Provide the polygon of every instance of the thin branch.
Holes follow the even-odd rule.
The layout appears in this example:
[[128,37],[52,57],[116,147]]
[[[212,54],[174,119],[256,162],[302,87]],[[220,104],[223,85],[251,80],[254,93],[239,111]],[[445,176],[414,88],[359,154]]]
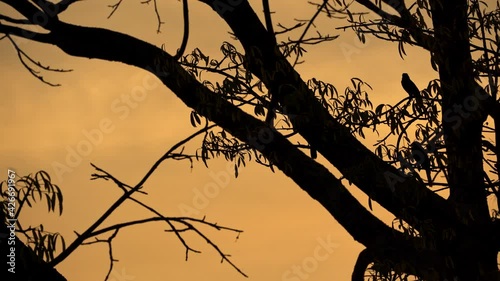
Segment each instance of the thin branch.
[[30,24],[32,23],[28,20],[24,19],[15,19],[4,15],[0,15],[0,20],[4,20],[10,23],[17,24]]
[[179,142],[173,146],[158,160],[155,163],[146,174],[143,178],[136,186],[142,186],[152,174],[165,159],[169,158],[169,155],[178,148],[197,136],[203,133],[216,126],[215,124],[213,125],[208,126],[208,124],[206,124],[206,126],[192,134],[183,140]]
[[[50,34],[47,34],[35,32],[29,30],[7,25],[0,23],[0,33],[3,33],[7,35],[12,35],[37,42],[44,43],[52,43],[51,39]],[[3,37],[7,37],[9,36],[5,36]]]
[[[25,17],[27,20],[33,24],[38,25],[47,29],[51,26],[53,22],[53,18],[46,14],[41,10],[36,7],[33,3],[29,1],[9,0],[1,0],[1,2],[5,3],[10,6]],[[46,24],[43,26],[40,25],[40,22],[34,20],[39,18],[35,16],[40,14],[44,15],[46,20],[42,22]]]
[[388,13],[384,11],[379,7],[369,0],[356,0],[356,2],[360,4],[379,15],[382,19],[386,20],[392,23],[401,23],[401,19],[397,16]]
[[[161,19],[158,8],[157,4],[157,0],[144,0],[146,1],[142,1],[141,4],[148,4],[152,1],[153,3],[155,14],[157,18],[158,25],[157,26],[157,33],[161,33],[161,25],[165,23],[161,20]],[[188,2],[184,3],[184,6],[187,10],[187,3]],[[186,0],[182,0],[184,1]],[[186,17],[185,18],[186,20]]]
[[[99,225],[105,220],[126,200],[130,198],[132,194],[142,188],[142,186],[150,176],[163,161],[169,157],[171,153],[184,144],[198,135],[215,126],[215,125],[208,126],[208,123],[206,127],[192,134],[169,149],[165,155],[158,160],[138,184],[133,188],[121,182],[111,175],[105,172],[96,166],[92,164],[91,165],[100,171],[104,172],[105,176],[93,174],[94,178],[102,178],[106,179],[110,178],[124,190],[124,194],[93,224],[82,234],[80,235],[62,253],[50,262],[51,266],[55,266],[66,258],[90,236]],[[127,190],[123,187],[128,187],[131,189]]]
[[274,31],[271,15],[269,3],[269,0],[264,0],[262,1],[263,7],[265,20],[267,32],[272,35],[275,42],[276,44],[276,37]]
[[209,244],[211,246],[218,252],[222,259],[222,261],[226,261],[227,262],[236,270],[241,274],[246,277],[249,277],[240,269],[228,258],[231,255],[227,255],[222,252],[218,246],[214,243],[204,234],[192,225],[183,221],[183,222],[200,236],[204,238],[205,242]]
[[7,37],[11,42],[15,49],[18,55],[18,57],[23,66],[35,77],[44,83],[50,86],[60,86],[60,84],[53,84],[45,80],[42,75],[38,74],[40,72],[35,70],[27,64],[24,59],[28,59],[28,61],[34,64],[42,69],[42,70],[56,72],[69,72],[73,70],[68,70],[51,68],[50,66],[45,66],[38,62],[33,59],[23,51],[11,37],[7,35]]
[[108,238],[106,242],[107,242],[109,249],[108,253],[109,253],[110,262],[110,266],[107,274],[105,278],[105,281],[108,280],[111,273],[113,269],[114,263],[115,261],[119,261],[117,260],[115,260],[113,256],[112,244],[112,240],[117,236],[119,230],[115,230],[112,235]]
[[187,44],[189,36],[189,15],[188,4],[188,0],[182,0],[183,2],[183,12],[184,26],[184,30],[183,37],[181,45],[173,59],[177,60],[182,57],[182,56],[185,51]]
[[57,14],[60,14],[68,8],[69,6],[78,1],[81,1],[79,0],[61,0],[59,3],[55,4],[55,8],[57,12]]
[[107,239],[103,240],[96,238],[96,240],[94,241],[82,243],[82,245],[88,245],[100,243],[106,243],[108,246],[108,252],[109,256],[110,264],[108,271],[104,280],[108,280],[114,266],[114,262],[119,261],[114,259],[113,254],[112,245],[112,241],[117,235],[120,229],[118,228],[113,230],[114,231],[111,236]]
[[[313,24],[313,23],[316,18],[328,3],[328,0],[323,0],[323,4],[319,7],[309,22],[303,32],[298,41],[301,42],[304,38],[306,34],[309,29]],[[298,54],[292,66],[295,66],[297,63],[299,58]],[[299,42],[296,46],[296,48],[299,48],[300,44]]]
[[[121,223],[98,230],[92,233],[87,238],[100,235],[110,231],[117,231],[123,228],[144,223],[156,221],[165,221],[171,226],[172,230],[166,230],[166,232],[174,232],[186,249],[186,259],[187,261],[189,251],[197,253],[201,253],[201,252],[190,247],[180,235],[179,232],[185,232],[191,230],[198,234],[201,237],[213,248],[219,253],[223,260],[227,262],[241,274],[246,277],[249,277],[244,273],[233,263],[228,259],[229,255],[223,253],[221,249],[204,234],[195,227],[190,221],[209,226],[218,230],[224,230],[236,232],[238,235],[244,231],[232,228],[218,225],[217,223],[211,223],[204,220],[206,219],[196,219],[188,217],[164,217],[163,215],[152,208],[135,199],[131,198],[137,203],[151,211],[158,216],[154,217]],[[171,221],[183,224],[186,228],[178,230],[172,225]],[[96,241],[84,244],[96,243]]]
[[113,205],[109,207],[107,211],[96,221],[83,233],[76,238],[68,247],[49,263],[50,266],[53,267],[55,266],[65,259],[88,238],[90,234],[119,207],[126,199],[130,197],[133,193],[141,188],[141,186],[137,186],[129,190],[122,195]]
[[112,10],[108,16],[107,18],[109,19],[114,14],[121,4],[123,0],[119,0],[118,2],[112,5],[108,5]]
[[[161,221],[170,220],[173,218],[167,218],[162,216],[160,217],[152,217],[144,219],[140,219],[132,221],[124,222],[120,223],[97,230],[96,230],[89,235],[86,239],[104,234],[111,231],[121,230],[123,228],[146,223],[150,222]],[[82,245],[87,244],[92,244],[89,242],[85,242],[87,243],[82,243]]]
[[287,33],[301,27],[306,24],[304,22],[300,22],[298,23],[292,27],[287,28],[279,23],[278,22],[278,27],[282,28],[284,30],[276,31],[275,34],[276,35]]

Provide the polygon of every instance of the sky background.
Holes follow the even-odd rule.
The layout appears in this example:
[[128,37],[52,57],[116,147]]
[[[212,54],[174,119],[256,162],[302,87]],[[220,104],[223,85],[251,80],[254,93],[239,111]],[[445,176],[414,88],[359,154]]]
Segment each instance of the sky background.
[[[41,170],[47,171],[62,189],[64,196],[64,212],[62,216],[47,214],[45,205],[23,212],[21,219],[25,225],[43,223],[46,229],[63,234],[68,244],[76,237],[73,231],[82,232],[93,222],[122,194],[111,182],[89,180],[95,164],[129,185],[135,185],[149,169],[170,147],[196,130],[189,123],[190,110],[171,92],[149,73],[123,64],[72,57],[52,46],[18,39],[19,45],[36,60],[56,68],[74,69],[67,73],[43,73],[46,80],[63,85],[55,88],[43,84],[29,74],[19,61],[14,49],[7,40],[0,41],[0,91],[4,99],[0,106],[0,119],[3,135],[0,141],[0,170],[5,179],[8,167],[21,176]],[[362,247],[318,204],[279,171],[275,173],[255,163],[249,163],[236,178],[223,159],[210,161],[209,168],[196,161],[192,170],[188,162],[165,161],[144,187],[150,195],[137,197],[167,216],[183,216],[182,206],[194,207],[192,216],[243,230],[238,240],[234,233],[214,231],[202,228],[252,280],[270,281],[329,280],[349,280],[355,260]],[[395,103],[406,95],[400,85],[401,73],[407,72],[421,89],[436,77],[429,64],[429,55],[416,48],[407,48],[407,56],[404,60],[399,57],[396,45],[369,37],[363,46],[352,32],[344,32],[334,28],[346,24],[344,20],[330,20],[320,17],[317,23],[323,33],[341,35],[334,41],[309,48],[305,57],[306,63],[297,68],[304,79],[317,78],[334,84],[342,93],[352,77],[360,77],[372,86],[370,97],[375,106],[381,103]],[[218,254],[196,235],[186,235],[187,243],[204,253],[190,255],[189,261],[184,261],[184,248],[173,234],[164,232],[165,224],[158,223],[133,227],[120,231],[113,245],[116,264],[110,280],[122,281],[163,280],[247,280],[225,263],[221,264]],[[97,26],[126,33],[156,45],[164,44],[172,55],[180,44],[182,36],[182,5],[180,1],[161,1],[159,8],[164,23],[161,34],[156,33],[157,21],[151,5],[142,5],[140,1],[126,0],[112,18],[107,19],[112,1],[85,0],[75,4],[61,16],[62,20],[80,25]],[[187,51],[198,47],[211,56],[218,56],[220,46],[224,40],[237,44],[228,34],[229,28],[209,6],[190,0],[191,30]],[[70,281],[102,280],[109,268],[106,244],[82,246],[56,268]],[[316,10],[306,1],[270,1],[274,22],[292,26],[295,19],[309,19]],[[149,216],[149,214],[128,202],[105,225]],[[68,159],[68,155],[94,134],[102,134],[79,161]],[[215,182],[220,190],[201,204],[192,203],[196,196]],[[144,95],[127,105],[123,98],[137,91],[138,87],[146,90]],[[392,219],[382,208],[375,204],[375,213],[389,223]],[[354,187],[348,188],[366,207],[367,199]],[[253,7],[262,18],[261,1],[251,1]],[[59,164],[68,166],[68,171],[61,173],[53,168]],[[201,142],[197,138],[189,147],[193,151]],[[228,180],[218,185],[213,175]],[[371,146],[376,138],[368,138],[365,143]],[[300,268],[302,275],[294,273],[294,268]],[[320,158],[327,168],[332,167]]]

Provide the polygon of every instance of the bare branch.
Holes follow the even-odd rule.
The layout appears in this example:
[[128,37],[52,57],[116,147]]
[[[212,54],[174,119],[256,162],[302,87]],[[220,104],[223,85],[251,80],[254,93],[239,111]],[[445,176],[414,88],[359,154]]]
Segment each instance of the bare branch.
[[400,24],[402,19],[394,15],[392,15],[384,11],[369,0],[356,0],[356,2],[364,6],[370,10],[374,12],[382,18],[392,23],[396,24],[396,23]]
[[[317,17],[321,12],[328,2],[328,0],[323,0],[323,4],[319,7],[313,16],[309,21],[307,25],[299,39],[298,42],[301,42],[304,38],[306,34],[309,29],[314,23],[314,22]],[[297,55],[293,64],[291,65],[294,66],[297,64],[299,57],[299,55]],[[297,43],[296,48],[298,48],[300,47],[300,43]]]
[[208,123],[207,123],[204,128],[201,129],[192,134],[183,140],[179,142],[173,146],[158,160],[155,163],[146,174],[143,178],[136,186],[142,186],[162,162],[170,157],[171,153],[192,139],[199,135],[216,126],[217,125],[210,125],[209,127]]
[[69,8],[69,6],[78,1],[82,1],[80,0],[63,0],[56,4],[55,5],[55,11],[57,11],[57,14],[60,14]]
[[4,15],[0,15],[0,20],[4,20],[10,23],[15,24],[31,24],[31,22],[25,19],[15,19]]
[[208,126],[208,123],[204,128],[187,137],[187,138],[179,142],[166,152],[165,155],[158,160],[143,178],[135,187],[131,187],[120,181],[110,174],[92,164],[91,165],[99,171],[103,173],[103,175],[93,174],[93,179],[97,178],[110,179],[114,181],[125,193],[118,199],[117,199],[113,205],[109,207],[103,215],[80,235],[69,245],[65,251],[64,251],[53,260],[51,261],[51,265],[55,266],[62,261],[88,238],[92,236],[94,232],[102,223],[105,220],[126,200],[130,199],[133,194],[141,189],[143,185],[149,177],[164,160],[171,157],[171,153],[198,135],[216,125]]
[[291,27],[286,27],[279,23],[278,22],[278,27],[282,28],[282,30],[278,31],[275,32],[276,35],[283,34],[287,33],[301,27],[307,23],[303,22],[300,22]]
[[275,35],[272,21],[270,8],[269,4],[269,0],[264,0],[262,1],[263,7],[265,20],[267,31],[271,34],[272,34],[275,39],[276,39]]
[[[221,249],[214,243],[203,233],[191,224],[184,221],[183,222],[183,223],[204,239],[206,243],[207,243],[218,252],[222,259],[222,261],[226,261],[227,262],[235,269],[241,274],[246,277],[249,277],[240,269],[229,259],[229,255],[223,253]],[[216,224],[212,226],[214,227],[218,227]]]
[[351,279],[353,281],[364,281],[365,279],[365,272],[371,262],[373,262],[374,257],[374,253],[367,248],[365,248],[359,254],[355,264]]
[[28,61],[34,64],[42,69],[42,70],[56,72],[69,72],[73,70],[56,69],[52,68],[49,66],[45,66],[38,62],[33,59],[28,55],[21,49],[20,49],[15,41],[8,35],[7,36],[8,40],[9,39],[16,50],[20,61],[25,68],[35,77],[44,83],[50,86],[60,86],[60,84],[53,84],[47,81],[40,75],[38,71],[35,70],[26,63],[24,59],[28,59]]
[[90,245],[100,243],[106,243],[108,247],[108,252],[110,263],[108,271],[104,280],[108,280],[114,266],[114,262],[119,261],[114,259],[113,254],[112,245],[112,241],[117,235],[120,229],[118,228],[113,230],[115,231],[111,234],[111,236],[104,240],[103,240],[96,238],[96,240],[95,241],[87,242],[82,243],[82,245]]
[[[161,19],[157,5],[157,0],[144,0],[146,1],[142,1],[141,4],[148,4],[151,2],[153,2],[154,9],[158,24],[157,29],[157,33],[161,33],[161,25],[165,23],[161,20]],[[184,13],[187,13],[187,0],[183,0],[184,11]],[[187,17],[185,15],[184,19],[186,22]]]
[[183,2],[183,10],[184,30],[182,42],[180,47],[177,51],[176,55],[174,56],[174,60],[177,60],[182,57],[182,56],[185,51],[187,44],[189,36],[189,15],[188,4],[188,0],[182,0]]
[[108,7],[110,7],[112,9],[110,13],[107,18],[109,19],[114,14],[121,4],[123,0],[118,0],[118,2],[116,2],[116,3],[112,5],[108,5]]
[[51,30],[54,24],[58,22],[57,15],[55,12],[50,14],[46,13],[35,6],[35,5],[28,1],[10,0],[0,0],[10,6],[18,12],[22,14],[27,20],[33,24],[37,25],[46,29]]
[[51,41],[50,35],[48,34],[41,33],[35,32],[17,27],[6,25],[0,23],[0,33],[3,33],[7,35],[12,35],[26,39],[32,40],[37,42],[46,43],[50,43]]

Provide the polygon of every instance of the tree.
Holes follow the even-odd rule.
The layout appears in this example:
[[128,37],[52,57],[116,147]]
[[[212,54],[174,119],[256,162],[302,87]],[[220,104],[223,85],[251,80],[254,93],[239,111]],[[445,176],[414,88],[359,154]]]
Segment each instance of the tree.
[[[186,23],[183,43],[174,56],[161,48],[122,33],[99,28],[79,26],[60,20],[58,16],[77,1],[69,0],[58,3],[1,0],[22,15],[22,19],[3,15],[0,30],[14,44],[23,63],[39,80],[46,81],[26,63],[26,59],[36,63],[15,44],[15,36],[52,45],[73,56],[121,62],[151,72],[193,111],[192,125],[202,124],[200,116],[219,127],[206,133],[199,155],[203,161],[220,154],[239,165],[252,158],[273,170],[277,168],[323,206],[355,239],[366,247],[360,254],[353,272],[353,280],[363,280],[366,269],[370,267],[380,279],[413,275],[422,280],[499,280],[497,255],[500,248],[498,212],[491,213],[486,198],[499,195],[496,126],[500,109],[497,97],[499,69],[499,3],[493,9],[478,1],[418,1],[412,4],[393,0],[372,1],[358,0],[364,11],[351,10],[351,5],[338,1],[315,3],[318,12],[308,21],[300,21],[293,27],[274,24],[268,1],[263,1],[265,23],[261,21],[248,2],[241,0],[199,1],[211,7],[227,24],[243,48],[244,54],[227,42],[221,47],[223,59],[212,59],[198,49],[184,56],[189,27],[187,5],[184,1]],[[368,85],[359,79],[352,78],[353,86],[342,95],[331,84],[315,79],[304,81],[295,68],[307,44],[319,44],[336,38],[317,32],[317,36],[305,37],[319,16],[335,19],[343,16],[348,23],[340,29],[354,28],[362,42],[368,35],[398,43],[401,57],[410,45],[430,52],[432,66],[438,78],[421,91],[423,103],[407,98],[394,105],[379,105],[373,111],[365,90]],[[395,216],[400,230],[385,224],[360,204],[348,191],[342,178],[357,187]],[[420,164],[409,148],[413,138],[424,144],[431,162],[432,185],[449,190],[447,199],[430,188],[415,170]],[[360,142],[368,128],[376,132],[381,127],[389,130],[373,152]],[[317,151],[341,173],[339,178],[302,150]],[[277,41],[278,36],[300,29],[304,30],[298,40]],[[221,82],[203,81],[200,73],[220,74]],[[44,28],[48,33],[28,31],[26,24]],[[297,137],[303,138],[309,145],[291,143]],[[120,8],[120,0],[113,8],[113,12]],[[162,22],[158,12],[158,29]],[[55,70],[38,64],[46,70]]]
[[[154,222],[165,222],[169,228],[166,232],[171,232],[176,236],[185,248],[186,261],[190,253],[201,253],[191,246],[187,239],[185,233],[193,232],[200,237],[221,256],[221,260],[227,262],[242,275],[246,276],[229,258],[199,227],[208,227],[220,231],[228,231],[240,234],[241,230],[230,228],[202,219],[187,217],[168,217],[134,197],[135,193],[147,194],[142,190],[148,179],[163,161],[170,159],[193,161],[194,156],[182,153],[174,153],[177,149],[191,139],[211,128],[208,126],[176,144],[161,157],[136,186],[131,186],[119,180],[107,172],[93,165],[96,171],[92,176],[92,180],[100,179],[111,180],[122,190],[123,194],[93,223],[83,233],[74,233],[78,236],[70,245],[66,246],[64,237],[60,233],[48,231],[42,224],[35,227],[25,225],[20,219],[20,214],[25,209],[45,201],[49,212],[63,212],[63,197],[61,189],[51,181],[49,174],[43,170],[31,175],[20,177],[13,171],[8,169],[8,179],[0,183],[1,194],[4,199],[1,206],[0,216],[2,223],[0,231],[0,250],[3,264],[2,275],[4,280],[66,280],[54,267],[69,256],[80,246],[104,243],[108,245],[109,261],[109,268],[104,280],[109,280],[116,261],[113,254],[112,243],[117,236],[119,232],[131,226]],[[125,201],[130,201],[142,207],[155,216],[142,219],[124,221],[110,226],[102,225]],[[101,237],[108,235],[105,239]]]

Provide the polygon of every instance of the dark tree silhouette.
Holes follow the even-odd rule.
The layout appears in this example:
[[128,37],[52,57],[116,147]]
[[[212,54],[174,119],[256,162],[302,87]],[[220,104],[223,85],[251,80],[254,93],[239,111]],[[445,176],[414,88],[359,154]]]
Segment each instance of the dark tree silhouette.
[[427,177],[427,181],[430,187],[431,185],[432,187],[431,165],[431,163],[426,151],[418,141],[414,141],[411,145],[411,152],[413,157],[416,162],[416,164],[420,169],[424,169],[425,172]]
[[[207,133],[202,145],[201,158],[205,161],[211,156],[223,155],[230,161],[239,161],[253,155],[258,163],[280,170],[326,209],[347,231],[354,239],[366,247],[359,256],[353,274],[353,280],[363,280],[366,270],[371,269],[376,280],[405,280],[409,274],[421,280],[499,280],[497,257],[500,246],[500,223],[497,212],[491,214],[486,197],[499,195],[498,163],[500,137],[494,129],[500,120],[500,106],[497,95],[498,89],[500,37],[499,4],[488,6],[476,0],[459,0],[453,1],[423,0],[416,3],[388,0],[375,1],[355,0],[352,5],[360,4],[364,10],[351,10],[351,5],[340,1],[322,1],[316,4],[317,12],[309,21],[300,21],[292,28],[273,23],[268,1],[263,1],[266,22],[262,23],[248,2],[243,0],[200,0],[216,12],[227,24],[243,48],[243,54],[226,41],[221,48],[223,58],[211,59],[198,48],[179,59],[161,48],[126,34],[100,28],[80,26],[60,20],[57,15],[77,1],[69,0],[49,5],[47,1],[0,0],[18,12],[23,18],[1,17],[0,32],[11,40],[24,64],[31,59],[15,43],[16,36],[52,45],[73,56],[121,62],[151,72],[193,111],[192,124],[200,123],[200,115],[219,127]],[[422,92],[422,108],[415,112],[408,112],[401,102],[395,105],[378,105],[374,111],[366,95],[367,84],[355,77],[343,95],[339,94],[333,85],[314,79],[304,81],[295,68],[306,46],[336,39],[318,31],[314,37],[305,36],[317,17],[342,18],[348,23],[339,29],[352,28],[363,42],[366,35],[398,43],[401,56],[405,56],[405,48],[412,46],[428,51],[437,77]],[[342,180],[302,151],[312,146],[350,182],[395,216],[397,227],[388,226],[360,204],[349,192]],[[413,139],[428,148],[436,180],[433,184],[449,191],[446,198],[406,171]],[[366,130],[377,130],[382,126],[391,131],[378,142],[374,152],[359,142]],[[218,84],[201,81],[200,72],[220,74],[222,82]],[[283,127],[263,121],[266,108],[284,123]],[[299,40],[278,41],[276,37],[301,29]],[[26,25],[42,26],[48,33],[28,31]],[[288,139],[298,135],[310,145],[297,144]],[[379,18],[366,18],[366,9]],[[253,107],[253,115],[241,106]],[[43,77],[36,72],[31,72],[44,82]],[[119,8],[120,0],[113,8],[113,13]],[[487,120],[493,121],[494,127],[488,126]],[[404,87],[409,93],[417,91]],[[230,64],[222,68],[222,61]]]

